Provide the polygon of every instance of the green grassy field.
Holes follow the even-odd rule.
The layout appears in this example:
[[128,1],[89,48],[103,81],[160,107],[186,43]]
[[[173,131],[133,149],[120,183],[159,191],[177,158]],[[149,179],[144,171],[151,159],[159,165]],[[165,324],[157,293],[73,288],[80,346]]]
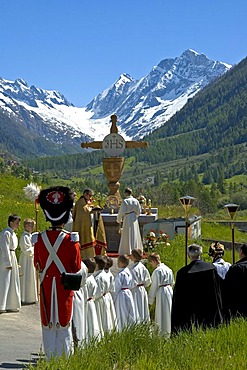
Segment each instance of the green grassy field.
[[[155,329],[150,325],[137,326],[119,333],[114,333],[105,336],[101,342],[94,342],[90,346],[77,350],[75,354],[69,358],[52,359],[48,362],[41,360],[37,365],[36,369],[51,370],[100,370],[152,370],[156,369],[165,370],[214,370],[218,369],[225,370],[231,369],[236,370],[245,370],[247,365],[247,353],[244,346],[247,338],[247,320],[239,319],[227,326],[223,325],[217,329],[212,328],[205,331],[199,330],[195,330],[191,333],[183,332],[178,335],[167,340],[159,336]],[[32,366],[28,369],[35,369]]]

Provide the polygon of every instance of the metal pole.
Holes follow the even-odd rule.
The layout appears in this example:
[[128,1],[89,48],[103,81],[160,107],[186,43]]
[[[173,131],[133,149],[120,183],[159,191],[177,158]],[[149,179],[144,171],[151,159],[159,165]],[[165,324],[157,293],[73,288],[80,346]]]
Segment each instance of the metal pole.
[[187,255],[188,239],[188,213],[186,210],[186,220],[185,235],[185,265],[187,265]]
[[232,262],[234,265],[235,261],[235,247],[234,232],[234,222],[231,223],[232,233]]

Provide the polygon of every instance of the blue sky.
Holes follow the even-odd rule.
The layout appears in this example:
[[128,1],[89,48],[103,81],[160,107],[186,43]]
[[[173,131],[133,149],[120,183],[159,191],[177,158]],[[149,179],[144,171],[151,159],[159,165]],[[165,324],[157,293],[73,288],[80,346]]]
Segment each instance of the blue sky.
[[205,54],[211,59],[223,61],[234,65],[247,56],[247,0],[170,0],[69,0],[0,0],[0,29],[1,35],[0,58],[0,77],[11,80],[22,78],[29,84],[45,89],[57,90],[64,94],[69,101],[80,107],[89,103],[96,95],[116,81],[121,73],[129,73],[133,78],[138,79],[144,76],[163,59],[181,55],[183,51],[190,48]]

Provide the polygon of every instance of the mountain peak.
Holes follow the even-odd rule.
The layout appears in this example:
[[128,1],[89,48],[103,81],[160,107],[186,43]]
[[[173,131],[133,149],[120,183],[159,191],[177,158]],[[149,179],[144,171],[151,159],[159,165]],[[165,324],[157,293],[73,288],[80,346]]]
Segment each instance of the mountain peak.
[[87,111],[91,111],[93,115],[92,118],[99,120],[112,114],[111,112],[116,112],[119,118],[119,127],[127,136],[135,139],[139,139],[154,129],[162,125],[186,104],[187,100],[192,97],[209,83],[227,71],[231,67],[209,59],[205,54],[201,54],[192,49],[187,49],[178,57],[174,59],[170,58],[164,59],[145,76],[139,80],[134,80],[128,75],[122,74],[117,81],[102,93],[97,96],[87,107]]
[[181,54],[184,55],[194,56],[203,55],[199,53],[198,52],[190,48],[186,50]]
[[205,54],[200,54],[192,49],[187,49],[178,57],[164,59],[157,65],[150,69],[149,73],[138,80],[133,79],[129,74],[123,73],[111,85],[96,96],[85,108],[75,108],[59,91],[42,89],[33,85],[29,87],[25,80],[19,78],[15,81],[9,81],[0,78],[0,89],[1,97],[0,114],[3,110],[18,117],[18,122],[41,137],[59,144],[65,141],[76,144],[87,136],[96,140],[101,139],[109,122],[109,117],[115,112],[118,116],[118,129],[125,138],[139,139],[164,124],[192,98],[209,83],[227,71],[232,67],[221,62],[208,59]]
[[114,86],[115,84],[116,89],[123,88],[126,83],[130,83],[130,82],[134,81],[132,77],[128,74],[126,73],[122,73],[124,74],[121,74],[119,78],[115,83]]
[[55,105],[65,105],[69,106],[73,105],[64,97],[64,95],[54,90],[47,90],[36,88],[33,84],[30,88],[28,84],[24,79],[19,78],[14,81],[5,80],[1,78],[0,81],[0,90],[7,96],[18,101],[19,102],[23,102],[27,104],[32,107],[37,107],[37,101],[41,101],[45,104],[50,106]]
[[21,86],[22,85],[26,87],[28,87],[28,86],[27,82],[23,79],[21,78],[19,78],[15,80],[15,84]]

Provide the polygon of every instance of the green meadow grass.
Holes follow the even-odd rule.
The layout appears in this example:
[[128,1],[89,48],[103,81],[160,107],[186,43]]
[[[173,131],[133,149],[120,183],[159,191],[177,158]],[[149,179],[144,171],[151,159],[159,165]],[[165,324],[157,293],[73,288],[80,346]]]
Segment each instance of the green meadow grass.
[[[231,241],[232,236],[232,230],[230,226],[226,225],[220,224],[217,222],[210,222],[204,221],[201,226],[202,228],[202,235],[203,239],[211,239],[223,241]],[[235,238],[235,242],[242,243],[246,243],[247,241],[247,234],[244,232],[239,231],[235,226],[234,234]]]
[[[165,370],[196,370],[205,369],[212,370],[220,369],[224,370],[233,369],[237,370],[246,369],[247,365],[247,353],[245,350],[245,345],[247,338],[247,322],[243,319],[234,320],[229,326],[223,325],[216,329],[212,328],[205,330],[193,330],[192,333],[183,332],[169,339],[165,339],[158,334],[155,328],[150,325],[143,325],[135,326],[120,333],[107,334],[100,342],[94,342],[84,348],[77,349],[74,355],[67,359],[63,357],[49,361],[41,360],[37,363],[36,369],[55,370],[68,370],[121,370],[152,370],[156,369]],[[35,369],[31,365],[28,369]]]

